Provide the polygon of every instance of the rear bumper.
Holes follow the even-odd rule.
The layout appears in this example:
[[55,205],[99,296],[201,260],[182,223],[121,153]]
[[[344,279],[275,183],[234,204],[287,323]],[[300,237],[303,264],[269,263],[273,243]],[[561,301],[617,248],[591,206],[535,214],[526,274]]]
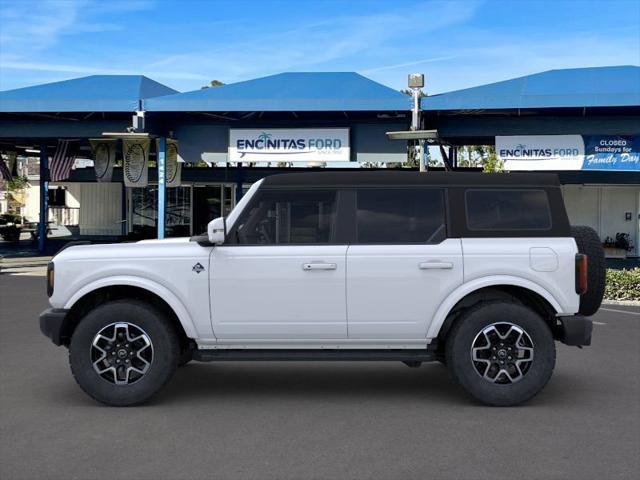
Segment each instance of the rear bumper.
[[567,345],[574,346],[586,346],[591,345],[591,340],[593,324],[591,320],[581,315],[575,315],[573,316],[568,316],[558,317],[560,324],[558,328],[557,336],[558,340]]
[[41,313],[39,319],[41,332],[47,337],[56,345],[68,344],[68,339],[66,335],[68,320],[67,318],[68,310],[64,309],[59,309],[49,308]]

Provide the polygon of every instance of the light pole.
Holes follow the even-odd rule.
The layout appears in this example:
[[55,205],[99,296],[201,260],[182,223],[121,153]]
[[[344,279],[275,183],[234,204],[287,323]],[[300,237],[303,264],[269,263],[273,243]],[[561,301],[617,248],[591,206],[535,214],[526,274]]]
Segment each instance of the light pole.
[[[411,91],[413,101],[411,130],[415,131],[420,129],[419,122],[420,96],[421,90],[424,86],[424,74],[416,73],[408,75],[408,86]],[[424,172],[428,169],[424,161],[424,140],[418,140],[417,152],[420,172]]]

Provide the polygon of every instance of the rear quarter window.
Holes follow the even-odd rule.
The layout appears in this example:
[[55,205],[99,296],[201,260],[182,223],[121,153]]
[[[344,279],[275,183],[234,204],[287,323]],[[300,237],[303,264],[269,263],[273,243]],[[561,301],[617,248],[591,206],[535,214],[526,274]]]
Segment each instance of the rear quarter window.
[[476,231],[534,230],[539,231],[550,230],[552,226],[551,211],[547,191],[539,189],[468,189],[465,193],[466,221],[468,230]]

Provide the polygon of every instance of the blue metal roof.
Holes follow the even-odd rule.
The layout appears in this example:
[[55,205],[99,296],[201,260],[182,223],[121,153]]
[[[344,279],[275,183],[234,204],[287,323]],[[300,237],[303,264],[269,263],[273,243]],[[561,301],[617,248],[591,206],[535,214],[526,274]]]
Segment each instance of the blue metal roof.
[[284,73],[222,86],[150,99],[144,102],[145,110],[171,112],[179,111],[202,112],[263,111],[367,111],[410,110],[411,104],[410,97],[358,74],[353,72],[298,72],[294,73]]
[[444,110],[473,110],[492,109],[598,107],[627,106],[640,106],[640,66],[601,67],[553,70],[504,81],[422,98],[422,108],[427,111]]
[[4,91],[0,92],[0,112],[131,112],[139,109],[139,101],[146,98],[177,93],[177,91],[144,76],[138,75],[93,75],[69,80]]

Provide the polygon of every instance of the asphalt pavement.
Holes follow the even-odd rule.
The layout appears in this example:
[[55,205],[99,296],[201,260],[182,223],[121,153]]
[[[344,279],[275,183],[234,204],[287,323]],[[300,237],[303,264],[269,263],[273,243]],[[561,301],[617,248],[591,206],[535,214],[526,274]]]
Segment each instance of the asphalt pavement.
[[47,305],[43,276],[2,274],[0,284],[0,479],[13,479],[341,479],[596,479],[637,478],[640,468],[640,308],[608,304],[595,317],[593,346],[580,350],[559,344],[556,370],[546,389],[526,405],[512,408],[488,408],[473,401],[451,379],[445,367],[432,363],[413,370],[399,363],[233,363],[191,364],[179,370],[168,386],[147,405],[133,408],[112,408],[99,405],[80,390],[69,372],[66,349],[55,346],[39,332],[37,316]]

